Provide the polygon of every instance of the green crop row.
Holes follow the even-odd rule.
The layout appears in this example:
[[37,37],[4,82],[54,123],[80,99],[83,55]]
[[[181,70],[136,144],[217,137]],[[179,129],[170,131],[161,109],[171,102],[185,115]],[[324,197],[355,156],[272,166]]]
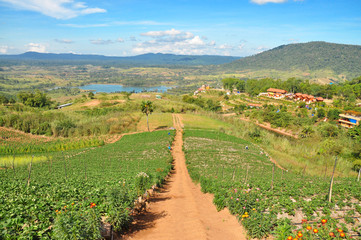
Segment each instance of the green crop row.
[[[214,193],[214,202],[219,210],[227,207],[231,213],[237,216],[242,224],[246,229],[249,236],[253,238],[263,238],[271,234],[275,235],[277,239],[284,239],[282,233],[291,236],[301,218],[316,222],[323,218],[340,225],[347,236],[354,235],[358,236],[361,230],[360,226],[355,223],[355,217],[360,217],[361,212],[357,211],[361,200],[361,184],[354,178],[336,178],[333,187],[332,202],[327,202],[330,178],[314,177],[282,170],[272,163],[266,153],[255,145],[242,139],[219,132],[199,130],[186,130],[184,137],[184,146],[189,172],[192,178],[201,183],[202,191]],[[336,221],[336,217],[343,220]],[[284,227],[285,222],[289,228]]]
[[119,231],[124,230],[131,220],[135,199],[145,191],[155,184],[161,184],[171,168],[172,157],[167,147],[170,141],[173,141],[174,132],[162,131],[137,134],[124,136],[120,141],[100,147],[51,153],[49,160],[5,170],[0,170],[0,230],[0,239],[95,239],[100,238],[101,229],[106,223],[112,225],[114,230]]
[[94,138],[92,139],[70,140],[59,140],[51,142],[44,142],[40,143],[34,140],[33,142],[27,143],[17,144],[13,142],[6,145],[0,145],[0,155],[18,154],[35,153],[44,153],[62,151],[66,151],[80,149],[88,147],[96,147],[104,145],[104,141]]

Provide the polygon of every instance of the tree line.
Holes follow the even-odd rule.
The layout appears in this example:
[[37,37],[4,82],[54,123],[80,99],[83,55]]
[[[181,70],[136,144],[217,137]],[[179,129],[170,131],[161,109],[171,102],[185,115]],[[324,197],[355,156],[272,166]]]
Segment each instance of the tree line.
[[341,96],[346,100],[350,102],[355,102],[356,99],[361,99],[361,76],[350,81],[342,83],[338,83],[322,84],[312,83],[308,80],[305,80],[293,78],[289,78],[288,80],[284,81],[277,79],[277,80],[269,78],[257,80],[258,79],[248,79],[226,78],[222,80],[223,88],[230,90],[237,89],[238,91],[247,93],[253,96],[257,95],[262,92],[266,92],[267,88],[276,88],[283,89],[289,92],[295,93],[299,92],[301,93],[313,95],[319,97],[327,98],[331,99],[335,96]]

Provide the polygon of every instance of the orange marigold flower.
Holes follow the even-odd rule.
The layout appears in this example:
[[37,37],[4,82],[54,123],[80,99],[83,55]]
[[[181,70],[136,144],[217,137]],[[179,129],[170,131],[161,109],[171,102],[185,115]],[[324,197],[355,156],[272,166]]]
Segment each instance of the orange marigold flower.
[[341,232],[340,235],[340,237],[344,238],[345,237],[345,233],[343,232]]
[[90,208],[92,208],[96,206],[96,204],[95,203],[91,203],[90,206]]
[[330,231],[329,236],[334,237],[335,237],[335,235],[332,231],[331,233]]
[[344,231],[341,229],[337,229],[338,232],[341,233]]
[[307,230],[311,230],[313,228],[311,226],[307,226],[306,228]]
[[297,235],[297,237],[301,238],[303,235],[300,231]]
[[307,219],[302,219],[302,223],[306,223],[307,221]]
[[294,237],[290,236],[286,239],[288,240],[292,240],[293,238]]
[[321,220],[322,224],[326,224],[327,223],[327,219],[323,219]]
[[73,206],[75,204],[74,201],[71,205]]
[[318,229],[313,229],[314,234],[315,233],[318,233]]

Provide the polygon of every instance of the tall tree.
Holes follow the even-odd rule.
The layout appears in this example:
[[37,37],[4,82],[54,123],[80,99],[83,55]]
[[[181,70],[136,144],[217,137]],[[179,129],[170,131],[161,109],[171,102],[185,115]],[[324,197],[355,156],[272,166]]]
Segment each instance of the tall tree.
[[153,103],[151,101],[147,100],[148,101],[142,101],[141,106],[141,111],[145,114],[146,114],[147,119],[147,123],[148,131],[150,131],[149,126],[148,116],[153,112]]

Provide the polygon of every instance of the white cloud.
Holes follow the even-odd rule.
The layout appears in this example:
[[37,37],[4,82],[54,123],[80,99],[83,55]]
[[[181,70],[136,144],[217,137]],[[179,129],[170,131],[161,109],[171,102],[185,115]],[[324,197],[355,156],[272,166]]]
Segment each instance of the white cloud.
[[8,51],[9,47],[5,45],[6,46],[0,46],[0,54],[6,54]]
[[186,42],[187,42],[192,45],[196,45],[203,46],[205,44],[201,39],[199,36],[195,36],[194,38],[186,40]]
[[286,0],[251,0],[251,2],[262,5],[262,4],[271,3],[283,3],[288,1]]
[[107,45],[115,43],[111,40],[110,39],[106,40],[101,39],[97,39],[95,40],[91,40],[89,41],[93,44],[100,45]]
[[46,51],[46,46],[42,44],[36,43],[30,43],[26,45],[27,49],[27,51],[37,52],[41,53],[45,53]]
[[99,38],[100,39],[95,39],[89,40],[92,44],[101,45],[107,45],[116,43],[118,43],[116,42],[121,43],[125,41],[121,38],[119,38],[115,40],[108,39],[106,40]]
[[67,39],[55,39],[53,40],[59,43],[68,44],[74,43],[74,41]]
[[203,37],[197,36],[190,32],[173,29],[169,30],[163,31],[153,31],[142,33],[141,32],[141,36],[151,38],[150,40],[141,42],[137,44],[133,47],[133,53],[138,54],[153,52],[154,53],[164,53],[200,55],[205,54],[220,54],[225,55],[222,53],[218,53],[219,49],[215,48],[215,41],[207,41],[207,38]]
[[174,29],[169,30],[161,31],[155,31],[145,32],[140,34],[143,40],[145,36],[149,40],[142,41],[137,43],[133,45],[132,54],[157,53],[169,53],[185,55],[228,55],[239,56],[243,50],[244,43],[230,44],[216,44],[216,41],[208,38],[204,36],[199,36],[192,33],[192,32]]
[[160,31],[152,31],[144,33],[141,33],[142,36],[160,37],[167,36],[174,36],[178,35],[182,33],[180,30],[170,29],[172,30]]
[[103,13],[107,11],[105,9],[97,8],[91,8],[87,6],[85,2],[76,2],[73,0],[0,0],[0,1],[8,3],[14,7],[18,9],[22,9],[32,11],[39,12],[47,16],[52,17],[58,19],[69,19],[74,18],[78,16],[96,13]]
[[238,44],[238,49],[241,50],[245,49],[244,48],[245,44],[240,44],[239,46]]

